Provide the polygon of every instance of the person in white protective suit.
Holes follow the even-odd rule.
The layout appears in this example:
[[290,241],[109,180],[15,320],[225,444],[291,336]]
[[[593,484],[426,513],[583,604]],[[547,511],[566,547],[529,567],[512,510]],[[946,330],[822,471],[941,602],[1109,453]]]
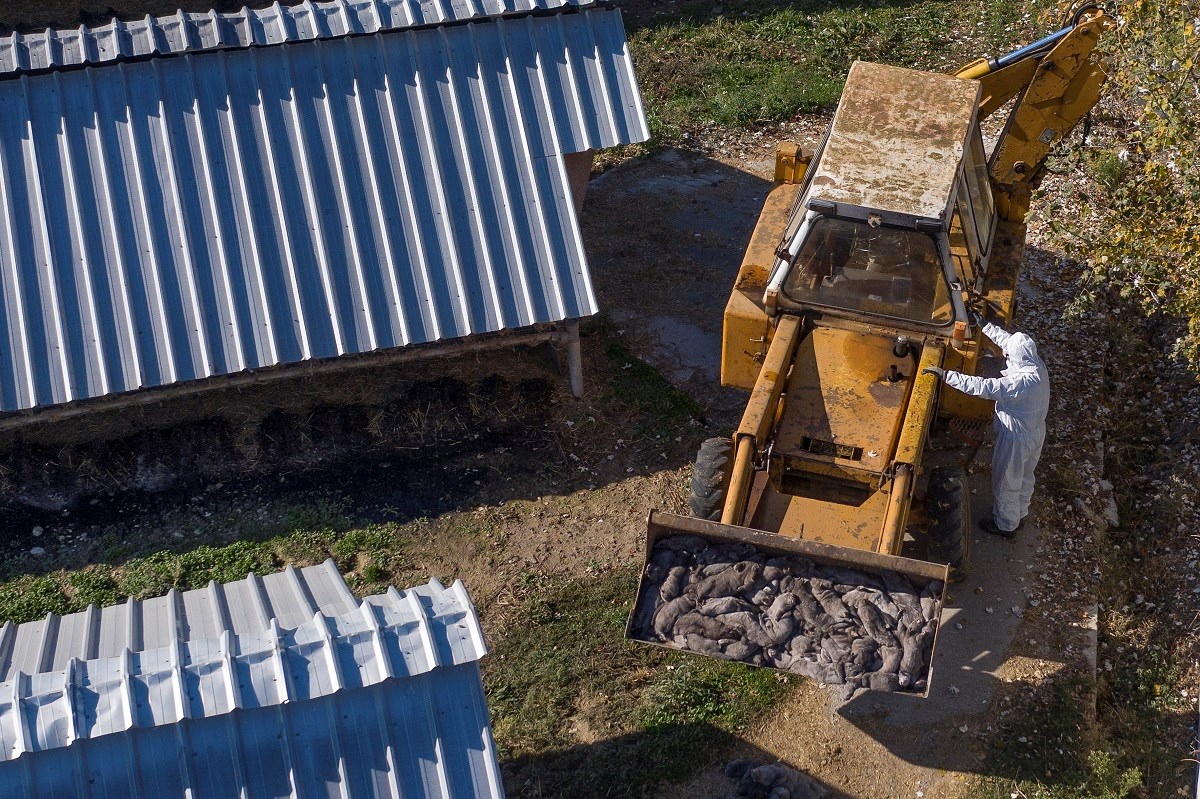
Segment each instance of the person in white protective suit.
[[996,436],[992,469],[992,479],[994,499],[993,518],[983,520],[980,525],[985,531],[1007,537],[1013,537],[1027,515],[1034,488],[1034,471],[1039,460],[1045,435],[1050,392],[1047,368],[1038,355],[1036,341],[1022,332],[1010,333],[976,316],[975,322],[982,324],[984,334],[1001,348],[1007,364],[999,378],[986,378],[930,367],[923,371],[935,374],[949,386],[968,395],[995,400],[995,427]]

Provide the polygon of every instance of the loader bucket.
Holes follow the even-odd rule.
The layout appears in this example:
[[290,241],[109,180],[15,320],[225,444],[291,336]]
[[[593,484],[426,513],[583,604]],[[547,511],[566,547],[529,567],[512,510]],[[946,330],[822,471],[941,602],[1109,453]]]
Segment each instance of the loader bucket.
[[926,696],[932,676],[932,659],[948,573],[946,565],[790,538],[758,530],[652,510],[647,523],[646,558],[634,606],[627,623],[626,638],[653,645],[771,668],[845,686],[847,697],[858,690],[896,690]]

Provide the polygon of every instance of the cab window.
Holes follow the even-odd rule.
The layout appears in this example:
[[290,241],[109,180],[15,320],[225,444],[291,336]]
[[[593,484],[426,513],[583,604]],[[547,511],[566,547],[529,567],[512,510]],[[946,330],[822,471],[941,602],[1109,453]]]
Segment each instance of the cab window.
[[981,137],[977,129],[970,139],[964,173],[972,213],[975,221],[978,249],[982,253],[988,253],[995,213],[992,192]]
[[977,231],[966,191],[961,182],[949,232],[949,243],[956,274],[961,276],[967,285],[975,285],[975,267],[980,255]]
[[945,324],[952,320],[952,312],[935,240],[932,236],[911,230],[870,225],[855,221],[821,217],[814,221],[783,285],[784,296],[797,303],[818,305],[927,323]]

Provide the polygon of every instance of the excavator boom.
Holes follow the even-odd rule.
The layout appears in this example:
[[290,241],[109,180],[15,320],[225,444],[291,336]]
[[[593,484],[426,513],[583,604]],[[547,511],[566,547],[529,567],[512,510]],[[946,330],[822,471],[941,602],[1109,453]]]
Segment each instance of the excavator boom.
[[1085,6],[1074,13],[1070,24],[1048,36],[998,59],[982,58],[956,72],[956,77],[978,80],[982,87],[979,119],[986,119],[1015,98],[1016,102],[1008,117],[989,166],[990,177],[998,187],[1010,187],[1019,182],[1035,182],[1048,153],[1076,126],[1098,101],[1106,73],[1095,49],[1102,31],[1114,22],[1100,7]]

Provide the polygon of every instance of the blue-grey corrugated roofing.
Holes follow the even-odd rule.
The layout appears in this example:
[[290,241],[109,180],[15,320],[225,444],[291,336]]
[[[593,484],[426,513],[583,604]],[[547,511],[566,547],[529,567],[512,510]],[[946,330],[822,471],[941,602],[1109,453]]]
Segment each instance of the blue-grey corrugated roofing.
[[[446,589],[439,582],[354,601],[331,563],[274,580],[277,598],[306,596],[301,606],[328,608],[289,628],[274,617],[253,620],[239,634],[222,604],[232,596],[246,601],[272,578],[226,591],[187,592],[159,609],[157,623],[169,633],[167,643],[141,649],[130,639],[117,655],[87,659],[71,657],[60,667],[29,673],[17,668],[0,685],[0,795],[34,797],[192,796],[196,797],[263,796],[503,797],[477,662],[486,652],[476,614],[460,581]],[[173,627],[191,595],[194,613],[223,619],[219,635],[188,639],[185,626]],[[251,599],[251,620],[263,605]],[[324,590],[324,605],[308,587]]]
[[109,24],[22,34],[18,32],[0,38],[0,75],[114,61],[118,59],[307,40],[465,22],[497,17],[510,17],[606,5],[612,0],[335,0],[317,3],[306,0],[295,5],[282,6],[278,2],[264,9],[244,8],[238,13],[199,13],[179,11],[173,15],[130,21],[114,20]]
[[298,361],[404,346],[586,316],[597,311],[564,163],[566,154],[643,140],[649,136],[618,10],[599,8],[568,13],[492,18],[463,24],[176,55],[0,79],[0,411],[27,409]]
[[19,672],[30,675],[62,670],[71,661],[118,657],[127,649],[137,652],[167,646],[177,639],[185,643],[220,638],[226,634],[249,635],[265,633],[273,619],[283,629],[294,629],[317,614],[333,617],[354,613],[360,605],[332,561],[298,570],[290,566],[277,573],[261,576],[251,574],[243,580],[222,584],[211,582],[206,588],[183,592],[172,590],[164,596],[141,600],[131,598],[123,604],[99,608],[93,605],[84,611],[63,616],[48,614],[44,619],[18,624],[6,621],[0,629],[0,681],[9,680]]

